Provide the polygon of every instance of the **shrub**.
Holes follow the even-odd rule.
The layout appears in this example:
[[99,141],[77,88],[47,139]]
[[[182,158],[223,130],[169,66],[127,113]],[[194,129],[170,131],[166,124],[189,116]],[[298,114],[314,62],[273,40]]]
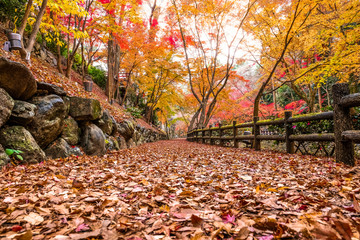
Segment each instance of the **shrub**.
[[[47,35],[46,35],[48,40],[50,40],[51,41],[46,41],[46,45],[51,52],[55,54],[57,54],[57,38],[53,33],[49,32],[48,31]],[[58,40],[59,41],[62,43],[60,48],[60,52],[61,56],[67,57],[67,45],[65,40],[61,34]],[[46,40],[42,38],[41,41]],[[40,42],[39,40],[38,42]]]
[[72,67],[75,71],[77,71],[81,70],[82,57],[81,56],[79,53],[75,53],[74,58],[73,64]]
[[141,118],[143,113],[144,112],[140,109],[136,107],[130,107],[126,109],[126,112],[129,112],[133,117],[137,118]]
[[1,0],[0,3],[0,20],[10,20],[14,22],[16,18],[16,25],[19,26],[21,22],[24,11],[26,5],[25,5],[27,1],[25,0]]
[[88,74],[92,77],[93,81],[100,87],[103,89],[105,89],[106,85],[106,72],[102,70],[92,66],[89,66],[88,70]]

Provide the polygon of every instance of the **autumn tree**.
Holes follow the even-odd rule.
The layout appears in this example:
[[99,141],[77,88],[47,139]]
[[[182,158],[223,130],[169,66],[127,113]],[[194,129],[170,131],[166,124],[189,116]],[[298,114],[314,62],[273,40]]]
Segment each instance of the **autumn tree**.
[[284,0],[275,0],[271,1],[258,1],[250,15],[247,27],[255,38],[259,40],[261,44],[261,58],[260,63],[262,67],[263,75],[261,79],[261,84],[255,98],[254,104],[253,117],[259,117],[259,110],[260,100],[266,88],[275,75],[278,68],[281,64],[288,51],[288,49],[295,39],[306,31],[308,21],[311,16],[318,5],[318,3],[313,1],[303,0],[290,1]]
[[105,92],[110,102],[113,99],[118,86],[118,73],[119,73],[122,56],[128,47],[127,38],[126,39],[127,31],[132,28],[132,24],[135,24],[142,21],[141,20],[138,15],[139,6],[141,5],[141,1],[133,0],[129,1],[121,0],[99,0],[103,5],[106,14],[102,17],[100,27],[107,31],[106,37],[103,41],[107,42],[108,54],[107,58],[108,76]]
[[[358,36],[358,26],[353,23],[359,21],[359,3],[355,1],[334,1],[330,3],[326,1],[299,1],[293,2],[292,11],[286,10],[286,1],[282,1],[284,12],[273,10],[278,8],[279,2],[273,1],[274,5],[266,3],[257,14],[252,15],[250,28],[253,34],[261,42],[262,50],[261,66],[264,74],[261,87],[256,99],[254,111],[255,115],[263,92],[270,82],[275,84],[275,90],[285,84],[292,88],[297,95],[306,102],[310,112],[316,111],[316,101],[320,110],[323,102],[321,90],[323,87],[329,96],[327,80],[335,78],[344,81],[354,82],[358,73],[356,52],[359,46],[355,40]],[[328,105],[331,100],[327,99]],[[267,10],[266,6],[271,6]]]
[[81,45],[81,49],[82,63],[81,62],[82,74],[84,78],[87,73],[89,68],[94,62],[98,61],[104,57],[102,49],[104,49],[104,45],[103,38],[104,33],[97,28],[97,23],[96,10],[93,10],[89,12],[90,16],[89,15],[88,25],[86,30],[89,37],[87,38],[82,39]]
[[65,76],[70,78],[71,71],[75,56],[83,39],[88,37],[86,27],[88,13],[94,0],[86,0],[85,2],[78,0],[74,1],[66,0],[51,0],[48,5],[48,10],[45,15],[44,18],[41,31],[44,35],[46,41],[56,43],[58,54],[58,59],[57,63],[59,72],[63,74],[63,69],[62,65],[60,48],[65,45],[66,49],[66,69]]
[[309,54],[311,50],[316,58],[316,63],[307,60],[308,68],[316,64],[320,65],[308,76],[315,80],[315,84],[324,85],[329,78],[335,78],[342,82],[346,81],[350,83],[353,93],[358,85],[359,71],[359,59],[360,43],[358,39],[360,38],[360,5],[359,1],[353,0],[345,1],[336,0],[332,1],[320,1],[314,19],[313,23],[309,32],[305,46],[305,51]]
[[125,74],[121,82],[124,87],[121,96],[120,103],[124,105],[130,89],[136,87],[135,91],[138,100],[139,96],[143,96],[144,112],[146,121],[152,122],[155,116],[162,121],[165,126],[168,118],[173,114],[175,99],[180,97],[179,85],[183,80],[183,67],[177,59],[177,48],[170,39],[173,34],[173,30],[167,26],[167,21],[162,23],[166,27],[160,27],[159,22],[161,15],[161,6],[157,5],[157,1],[152,1],[148,0],[143,3],[146,14],[143,15],[143,22],[133,24],[127,28],[127,49],[122,54],[120,68]]
[[187,0],[175,1],[177,0],[171,0],[172,5],[171,9],[173,18],[177,23],[182,43],[189,82],[191,92],[198,102],[198,107],[190,122],[189,129],[196,127],[202,128],[208,124],[214,110],[220,94],[226,86],[232,69],[237,60],[237,54],[240,44],[243,39],[242,26],[250,10],[256,1],[249,1],[245,3],[238,1],[227,1],[205,0],[201,1]]
[[[145,88],[144,91],[147,97],[145,116],[146,120],[149,122],[151,121],[154,111],[156,107],[163,107],[168,106],[174,103],[174,99],[179,95],[178,89],[179,84],[183,82],[183,75],[182,68],[179,62],[176,62],[170,58],[172,57],[170,52],[168,58],[163,58],[159,60],[154,64],[147,65],[145,69],[144,68],[145,74],[141,79],[140,84],[140,88]],[[164,102],[164,98],[168,99]]]
[[120,105],[124,105],[128,96],[129,89],[132,83],[138,83],[138,79],[144,74],[141,69],[142,69],[142,65],[148,56],[148,51],[149,45],[147,39],[148,34],[145,25],[141,23],[137,23],[132,26],[127,33],[127,42],[126,51],[123,51],[121,55],[120,66],[121,70],[124,75],[122,79],[119,79],[119,84],[122,84],[123,88],[123,91],[120,95],[119,92],[117,96]]

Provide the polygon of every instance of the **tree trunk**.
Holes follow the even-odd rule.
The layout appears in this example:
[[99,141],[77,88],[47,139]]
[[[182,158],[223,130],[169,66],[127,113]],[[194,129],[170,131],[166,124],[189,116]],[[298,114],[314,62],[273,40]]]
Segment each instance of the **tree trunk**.
[[22,20],[21,24],[19,28],[18,33],[23,36],[24,31],[26,27],[28,18],[30,13],[33,1],[34,0],[29,0],[26,7],[25,13]]
[[201,105],[201,109],[202,107],[199,120],[197,127],[198,128],[203,128],[203,126],[205,122],[205,118],[207,105],[207,101],[204,101]]
[[129,75],[126,82],[125,90],[123,98],[122,97],[120,105],[124,104],[127,96],[128,90],[130,83],[130,75]]
[[115,58],[114,73],[114,81],[113,94],[113,98],[115,98],[115,94],[119,89],[119,77],[120,59],[120,47],[115,41]]
[[[253,117],[259,117],[260,103],[261,98],[266,86],[270,80],[272,76],[272,74],[271,74],[268,79],[264,82],[263,83],[260,88],[257,94],[254,102]],[[274,72],[277,66],[277,64],[272,71]]]
[[43,15],[44,15],[48,0],[43,0],[40,10],[38,14],[32,31],[26,48],[23,48],[20,50],[21,58],[25,60],[29,63],[30,63],[30,58],[31,52],[35,43],[37,33],[38,33]]
[[109,42],[108,40],[108,80],[106,84],[106,94],[110,102],[114,97],[115,90],[116,86],[116,79],[118,76],[118,74],[120,62],[119,58],[120,48],[111,35]]
[[278,110],[277,106],[277,102],[276,91],[273,89],[275,89],[274,80],[273,78],[272,83],[272,89],[273,99],[275,110],[276,112]]
[[319,111],[322,112],[322,100],[321,91],[321,87],[318,87],[318,97],[319,107]]
[[153,106],[149,107],[146,107],[146,109],[145,118],[148,123],[150,123],[152,119],[153,115]]
[[201,111],[201,105],[192,117],[190,122],[189,125],[188,131],[190,131],[194,129],[194,125]]
[[61,60],[62,60],[61,55],[61,49],[60,45],[57,45],[57,66],[59,73],[64,74],[63,72]]
[[68,79],[69,78],[71,77],[71,73],[72,65],[74,60],[72,56],[69,56],[67,60],[67,66],[65,75]]
[[328,86],[326,83],[325,88],[327,100],[327,105],[328,107],[331,106],[330,94],[327,86]]
[[82,77],[82,81],[84,81],[85,77],[85,66],[84,51],[84,40],[82,40],[81,45],[81,54],[82,58],[81,65]]
[[108,42],[108,79],[106,85],[106,96],[107,96],[109,101],[113,98],[112,89],[113,91],[114,85],[114,81],[115,55],[114,42],[112,39],[112,35],[110,39]]

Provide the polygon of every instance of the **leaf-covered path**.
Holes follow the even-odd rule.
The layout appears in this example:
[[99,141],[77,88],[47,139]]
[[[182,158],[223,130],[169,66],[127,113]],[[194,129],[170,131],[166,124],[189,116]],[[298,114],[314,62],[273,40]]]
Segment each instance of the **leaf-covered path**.
[[183,140],[174,140],[147,144],[134,148],[111,153],[104,157],[85,157],[60,160],[51,160],[37,165],[23,166],[2,170],[0,180],[1,197],[0,230],[2,239],[175,239],[336,239],[359,239],[360,225],[360,209],[358,201],[360,197],[360,168],[356,167],[351,169],[334,163],[333,159],[268,152],[257,152],[247,149],[234,149],[190,143]]

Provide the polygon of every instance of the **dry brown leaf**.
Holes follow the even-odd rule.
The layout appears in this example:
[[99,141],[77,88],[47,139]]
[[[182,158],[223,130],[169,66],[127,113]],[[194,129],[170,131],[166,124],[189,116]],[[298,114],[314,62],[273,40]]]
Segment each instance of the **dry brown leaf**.
[[30,213],[30,214],[24,217],[24,220],[33,225],[37,225],[41,224],[44,220],[44,218],[38,214],[33,212]]

